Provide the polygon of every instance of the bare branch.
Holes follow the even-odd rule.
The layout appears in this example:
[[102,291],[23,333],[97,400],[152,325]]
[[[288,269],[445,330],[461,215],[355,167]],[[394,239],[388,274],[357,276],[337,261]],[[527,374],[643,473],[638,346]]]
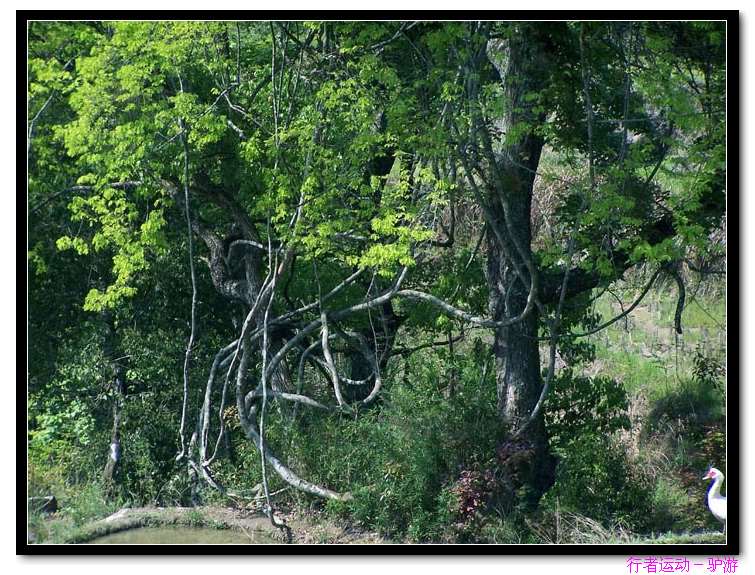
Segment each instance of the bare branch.
[[182,139],[184,154],[184,203],[187,228],[188,253],[192,288],[191,313],[191,327],[184,360],[183,375],[184,385],[180,427],[179,432],[181,449],[175,460],[179,461],[186,455],[185,437],[185,426],[188,409],[189,379],[189,364],[196,334],[197,283],[194,262],[192,223],[190,212],[189,189],[189,151],[187,133],[188,129],[184,124],[183,118],[178,120],[183,134]]
[[448,315],[455,318],[484,327],[491,328],[500,328],[512,325],[521,321],[526,318],[533,308],[528,299],[528,304],[520,314],[514,317],[498,321],[492,319],[476,316],[454,307],[437,297],[427,293],[411,289],[398,290],[397,296],[424,301],[441,309]]
[[346,501],[352,499],[352,495],[348,493],[339,493],[314,484],[302,479],[286,466],[270,451],[268,447],[263,445],[259,432],[247,416],[244,403],[244,395],[242,389],[245,373],[248,366],[249,347],[248,342],[242,342],[242,357],[237,376],[237,406],[242,427],[246,435],[263,455],[267,461],[284,481],[302,491],[325,498]]
[[[285,392],[279,392],[270,390],[266,392],[268,397],[276,399],[281,399],[294,402],[312,407],[318,409],[329,411],[335,411],[337,408],[325,405],[307,396],[298,393],[294,394]],[[262,398],[262,391],[254,390],[247,394],[245,398],[248,402],[253,399]]]
[[464,339],[465,335],[464,333],[460,333],[459,335],[445,340],[428,342],[407,348],[400,348],[392,350],[390,354],[392,356],[407,356],[423,349],[434,347],[443,347],[460,341]]
[[29,124],[27,135],[27,154],[28,156],[31,150],[31,145],[33,137],[33,131],[36,123],[40,117],[44,112],[53,99],[56,93],[57,92],[53,91],[44,103],[40,109],[35,115],[32,119]]
[[345,405],[340,387],[339,376],[330,349],[328,341],[329,333],[328,326],[327,313],[324,311],[321,312],[320,320],[322,325],[321,336],[321,344],[323,349],[323,353],[329,373],[330,373],[335,395],[339,406],[343,406]]
[[677,261],[667,267],[667,269],[670,274],[675,280],[677,284],[678,292],[677,304],[674,319],[675,330],[677,334],[682,334],[682,327],[681,323],[682,319],[682,315],[685,304],[686,290],[683,278],[679,270],[679,262]]
[[[647,294],[663,268],[661,267],[654,273],[636,300],[620,314],[598,326],[585,332],[577,333],[571,333],[559,335],[559,337],[567,337],[571,339],[589,336],[598,332],[608,327],[626,316],[634,310],[641,302]],[[541,339],[549,339],[547,338],[538,338]]]

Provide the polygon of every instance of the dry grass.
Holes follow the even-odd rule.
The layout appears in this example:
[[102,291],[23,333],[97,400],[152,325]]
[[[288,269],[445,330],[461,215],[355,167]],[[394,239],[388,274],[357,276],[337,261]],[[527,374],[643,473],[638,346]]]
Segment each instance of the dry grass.
[[526,524],[535,537],[537,543],[556,544],[600,544],[629,542],[636,536],[623,525],[618,523],[607,527],[594,519],[572,511],[562,511],[557,507],[555,511],[544,516],[537,521],[525,517]]

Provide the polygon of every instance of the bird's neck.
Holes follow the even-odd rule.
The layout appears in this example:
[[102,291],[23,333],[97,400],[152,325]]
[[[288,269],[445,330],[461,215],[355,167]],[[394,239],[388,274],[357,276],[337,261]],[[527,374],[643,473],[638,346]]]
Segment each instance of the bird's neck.
[[709,487],[708,494],[709,497],[715,497],[719,495],[722,481],[721,477],[716,477]]

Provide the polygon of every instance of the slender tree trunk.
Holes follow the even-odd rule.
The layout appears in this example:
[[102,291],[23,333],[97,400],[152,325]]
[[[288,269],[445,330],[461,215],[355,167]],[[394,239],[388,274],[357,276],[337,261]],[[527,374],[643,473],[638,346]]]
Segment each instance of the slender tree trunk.
[[105,318],[106,326],[105,353],[113,371],[113,393],[112,397],[113,409],[113,425],[107,460],[103,473],[105,483],[110,490],[118,480],[122,454],[121,437],[120,429],[122,409],[126,391],[125,367],[119,352],[120,348],[117,341],[117,335],[112,314],[108,313]]

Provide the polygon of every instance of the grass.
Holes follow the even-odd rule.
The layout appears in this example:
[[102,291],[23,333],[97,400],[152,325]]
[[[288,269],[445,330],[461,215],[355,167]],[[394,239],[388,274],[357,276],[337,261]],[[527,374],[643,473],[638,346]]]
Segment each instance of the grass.
[[[726,300],[716,289],[711,294],[688,297],[682,316],[682,335],[675,334],[674,319],[677,302],[675,293],[665,289],[653,290],[640,305],[624,320],[620,320],[592,337],[590,341],[596,345],[596,359],[601,371],[621,380],[629,393],[665,385],[669,378],[677,378],[690,374],[693,367],[693,351],[700,348],[713,353],[721,353],[726,347]],[[595,310],[606,319],[613,317],[623,309],[612,295],[604,294],[595,303]],[[626,290],[617,294],[623,301],[624,308],[628,307],[635,294],[632,290]]]
[[[650,523],[659,536],[622,535],[612,538],[616,543],[724,543],[724,535],[714,531],[718,526],[704,505],[705,484],[700,478],[706,467],[712,463],[725,467],[725,396],[719,374],[707,378],[696,363],[701,357],[715,366],[725,358],[726,342],[725,298],[721,286],[710,285],[695,297],[688,297],[682,318],[683,335],[676,334],[673,320],[677,302],[675,289],[654,289],[625,321],[621,320],[590,338],[596,349],[596,361],[585,369],[586,374],[612,377],[621,382],[628,393],[630,404],[631,429],[623,433],[622,442],[634,469],[640,469],[652,493]],[[611,295],[605,294],[596,301],[595,308],[606,320],[621,312],[621,307]],[[637,294],[627,290],[619,294],[626,308]]]
[[[585,370],[590,375],[607,375],[621,382],[628,394],[636,400],[642,396],[651,402],[674,395],[686,405],[691,405],[688,397],[678,389],[685,387],[693,376],[695,354],[699,351],[711,357],[723,356],[726,348],[726,302],[720,286],[713,285],[703,293],[688,297],[682,316],[682,334],[675,333],[674,318],[677,302],[676,291],[663,288],[651,291],[642,303],[626,318],[617,322],[590,338],[596,349],[596,361]],[[615,293],[624,303],[620,306],[613,295],[604,294],[595,301],[595,310],[606,319],[613,317],[627,307],[636,295],[632,289]]]
[[118,509],[120,503],[107,500],[98,484],[93,483],[64,487],[54,490],[59,504],[59,511],[51,515],[38,512],[29,512],[29,531],[34,533],[37,542],[65,542],[70,535],[78,532],[83,526],[96,520],[106,517]]
[[723,532],[709,531],[697,533],[676,533],[670,532],[650,537],[643,537],[639,536],[620,541],[615,541],[618,543],[667,545],[674,544],[726,544],[726,536]]

